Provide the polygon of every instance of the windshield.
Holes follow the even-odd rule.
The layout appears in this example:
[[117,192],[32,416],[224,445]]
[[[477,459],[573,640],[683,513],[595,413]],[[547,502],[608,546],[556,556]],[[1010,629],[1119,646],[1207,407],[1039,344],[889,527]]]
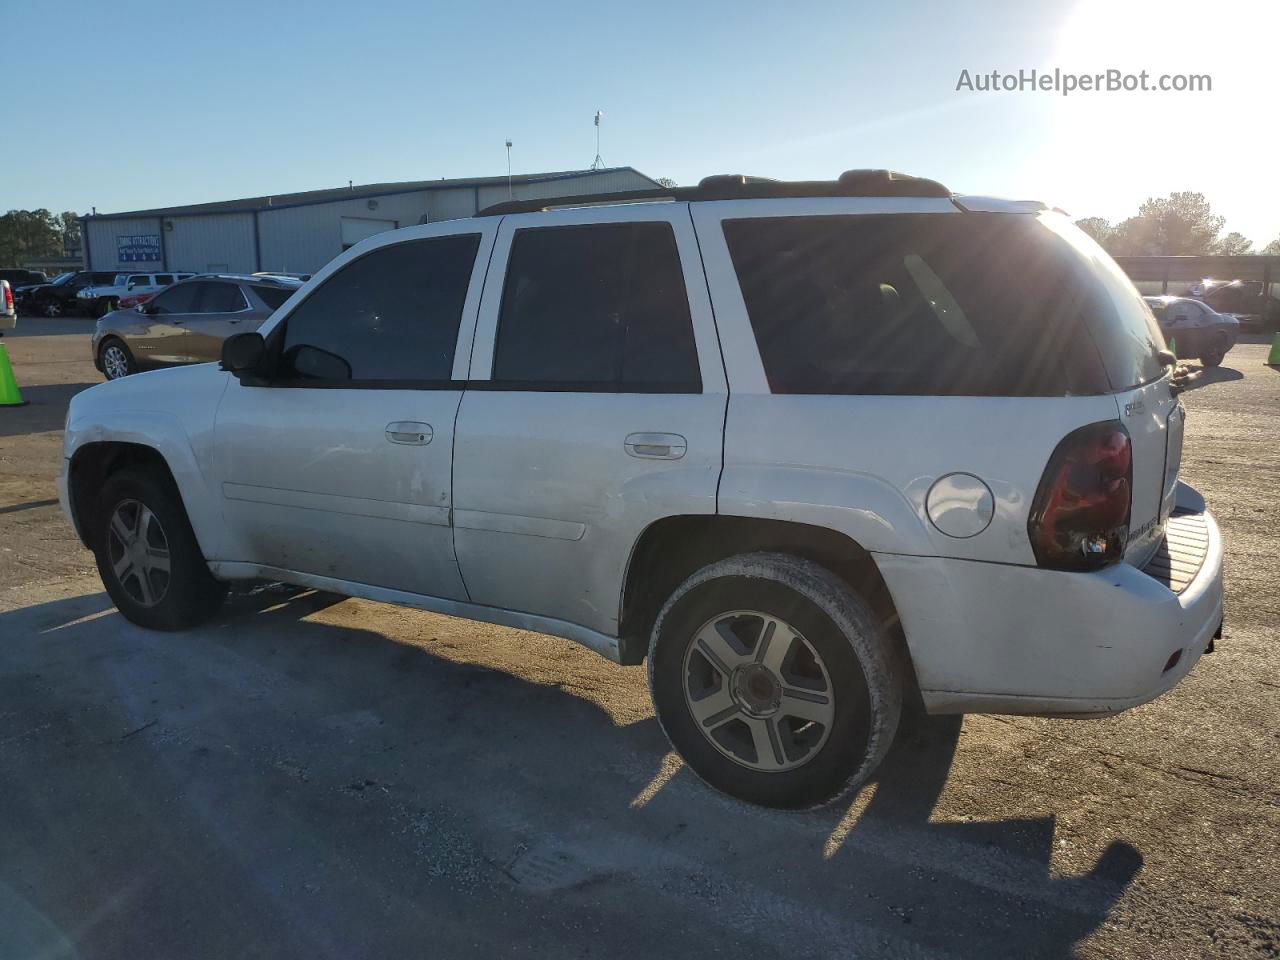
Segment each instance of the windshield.
[[74,272],[66,272],[59,274],[50,281],[51,285],[61,285],[65,283],[75,276]]

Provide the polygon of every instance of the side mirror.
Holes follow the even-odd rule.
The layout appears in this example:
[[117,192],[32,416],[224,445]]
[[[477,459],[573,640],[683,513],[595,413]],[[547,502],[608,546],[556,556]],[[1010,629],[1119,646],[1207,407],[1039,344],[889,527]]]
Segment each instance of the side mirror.
[[258,332],[247,332],[231,336],[223,342],[220,365],[221,369],[230,372],[246,385],[265,385],[265,380],[263,368],[267,353],[264,339]]
[[1157,352],[1157,358],[1163,367],[1177,366],[1177,358],[1173,352],[1166,349]]
[[158,313],[158,309],[154,304],[148,303],[143,303],[138,305],[137,310],[141,313],[147,315],[154,315]]

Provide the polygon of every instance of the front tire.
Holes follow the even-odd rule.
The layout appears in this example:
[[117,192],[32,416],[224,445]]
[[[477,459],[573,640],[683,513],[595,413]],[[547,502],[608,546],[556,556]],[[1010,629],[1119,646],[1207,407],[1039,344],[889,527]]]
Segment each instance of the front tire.
[[174,483],[152,471],[131,468],[112,475],[103,486],[94,515],[94,550],[99,572],[108,594],[126,619],[146,628],[170,631],[192,627],[211,617],[222,604],[228,588],[211,576]]
[[135,358],[123,341],[113,337],[105,339],[99,348],[99,365],[105,377],[109,380],[119,379],[137,372],[138,368]]
[[735,556],[705,567],[686,580],[669,599],[653,627],[649,655],[649,680],[658,718],[671,743],[694,772],[711,786],[751,803],[780,808],[805,809],[827,803],[863,784],[883,759],[893,739],[902,709],[903,678],[886,632],[866,601],[826,568],[792,555],[759,553]]
[[50,299],[43,304],[43,312],[45,317],[50,318],[57,318],[61,316],[63,312],[63,307],[60,301],[54,299]]

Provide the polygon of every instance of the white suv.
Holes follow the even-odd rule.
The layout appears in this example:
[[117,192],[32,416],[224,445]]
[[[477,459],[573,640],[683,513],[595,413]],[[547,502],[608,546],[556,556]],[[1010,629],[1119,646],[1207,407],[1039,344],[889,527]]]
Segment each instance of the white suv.
[[147,628],[183,629],[216,612],[229,581],[266,578],[570,637],[622,664],[647,663],[657,715],[676,749],[705,781],[746,800],[779,807],[813,807],[863,782],[888,750],[905,699],[932,711],[1102,716],[1146,702],[1179,682],[1220,631],[1222,542],[1201,497],[1177,479],[1184,422],[1162,337],[1144,301],[1110,258],[1064,218],[1037,205],[953,195],[935,181],[857,170],[831,182],[787,183],[717,176],[694,188],[498,205],[478,217],[400,229],[368,239],[332,261],[255,332],[229,338],[221,363],[126,378],[79,393],[69,409],[60,495],[121,613]]
[[158,274],[146,273],[120,273],[115,276],[111,284],[85,287],[76,294],[80,307],[93,315],[101,316],[117,308],[121,299],[130,295],[153,294],[162,290],[175,282],[191,278],[195,274],[188,272],[167,272]]

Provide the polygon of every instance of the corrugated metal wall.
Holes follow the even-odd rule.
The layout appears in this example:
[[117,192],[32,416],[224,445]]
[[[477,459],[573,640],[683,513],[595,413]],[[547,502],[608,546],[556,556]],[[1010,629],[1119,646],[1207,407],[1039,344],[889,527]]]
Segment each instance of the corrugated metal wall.
[[425,193],[420,191],[408,193],[262,211],[258,214],[262,270],[314,273],[342,250],[341,222],[343,217],[373,218],[396,221],[400,227],[418,224],[427,213],[428,203]]
[[197,272],[255,272],[253,217],[251,213],[232,214],[170,217],[165,220],[173,226],[165,232],[165,250],[168,269]]
[[[478,210],[509,199],[506,184],[479,187],[461,186],[258,211],[255,239],[254,213],[165,217],[173,228],[165,231],[159,218],[136,218],[88,222],[89,248],[92,269],[162,268],[162,263],[121,263],[118,259],[118,237],[163,233],[161,243],[167,270],[254,272],[259,270],[314,273],[342,251],[342,218],[371,218],[396,221],[399,227],[471,216]],[[514,186],[516,200],[643,189],[653,186],[647,178],[627,170]]]

